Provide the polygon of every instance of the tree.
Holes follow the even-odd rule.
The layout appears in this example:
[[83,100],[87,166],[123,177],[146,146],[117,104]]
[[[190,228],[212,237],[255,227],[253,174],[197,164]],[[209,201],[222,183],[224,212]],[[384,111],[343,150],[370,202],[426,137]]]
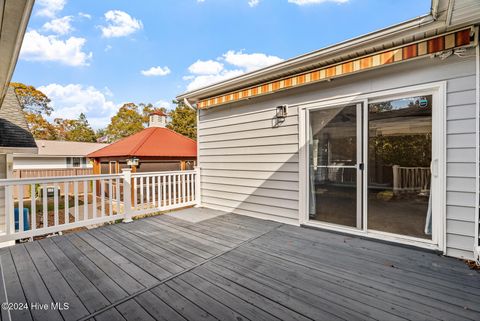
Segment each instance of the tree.
[[32,113],[28,113],[24,115],[26,120],[29,125],[29,129],[35,139],[53,140],[57,139],[57,132],[56,127],[45,119],[41,114]]
[[106,134],[110,141],[115,141],[122,138],[127,137],[136,133],[144,129],[144,117],[139,113],[138,106],[133,103],[125,103],[119,110],[116,115],[111,118],[111,123],[107,126],[106,130]]
[[54,109],[50,105],[51,100],[42,92],[35,88],[34,86],[26,85],[22,83],[12,82],[9,86],[13,87],[18,98],[21,106],[23,110],[26,114],[31,113],[39,115],[44,114],[49,116]]
[[186,106],[183,102],[173,101],[174,104],[176,104],[176,108],[170,112],[171,121],[167,124],[167,128],[175,131],[185,136],[196,140],[196,111]]
[[78,119],[74,120],[68,119],[55,119],[57,134],[58,139],[70,141],[85,142],[95,142],[97,137],[94,131],[89,124],[85,114],[81,113]]

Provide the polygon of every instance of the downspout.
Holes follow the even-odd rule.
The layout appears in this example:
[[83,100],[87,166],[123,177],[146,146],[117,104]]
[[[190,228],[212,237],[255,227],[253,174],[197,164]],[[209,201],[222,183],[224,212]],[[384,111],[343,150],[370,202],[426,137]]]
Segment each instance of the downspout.
[[196,110],[196,108],[191,105],[187,98],[185,98],[184,97],[183,102],[185,105],[193,110]]
[[[201,183],[201,178],[200,157],[200,150],[198,141],[199,139],[199,120],[200,120],[199,116],[200,110],[192,106],[190,102],[189,102],[187,98],[184,98],[183,101],[185,105],[192,109],[196,111],[196,121],[197,127],[196,125],[197,131],[197,140],[196,138],[197,144],[197,151],[196,168],[198,172],[199,180],[197,183],[200,185]],[[198,195],[195,196],[198,197],[196,206],[194,207],[200,207],[202,206],[201,201],[201,188],[199,188],[195,191],[198,191]]]

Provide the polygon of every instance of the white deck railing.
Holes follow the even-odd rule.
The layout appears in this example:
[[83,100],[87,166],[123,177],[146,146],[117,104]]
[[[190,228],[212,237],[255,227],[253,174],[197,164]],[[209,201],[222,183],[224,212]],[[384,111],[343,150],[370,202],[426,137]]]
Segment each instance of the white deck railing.
[[392,165],[393,177],[393,192],[402,192],[406,191],[410,192],[415,191],[426,191],[430,189],[430,167],[404,167],[396,165]]
[[4,229],[0,231],[0,242],[15,240],[53,233],[81,227],[94,225],[117,220],[131,221],[135,216],[188,206],[197,204],[199,192],[198,176],[200,170],[184,171],[140,173],[131,173],[130,169],[125,169],[122,174],[16,179],[0,179],[0,192],[4,192],[5,198],[5,207],[0,209],[0,216],[5,214],[5,222]]

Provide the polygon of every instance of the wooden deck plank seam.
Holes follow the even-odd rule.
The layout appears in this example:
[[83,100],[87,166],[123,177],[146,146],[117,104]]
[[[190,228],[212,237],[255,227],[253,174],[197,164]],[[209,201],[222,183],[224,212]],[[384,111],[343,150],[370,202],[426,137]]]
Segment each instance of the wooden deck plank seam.
[[[2,294],[2,295],[5,299],[6,300],[1,302],[6,302],[8,305],[8,298],[5,281],[3,264],[1,255],[0,258],[0,262],[1,280],[3,289]],[[6,319],[4,319],[4,314],[6,314],[8,318],[7,320],[10,321],[12,320],[10,312],[10,309],[3,309],[2,307],[1,312],[1,317],[2,321]]]
[[165,279],[160,281],[156,284],[147,287],[111,304],[111,305],[101,309],[93,313],[78,320],[79,321],[85,321],[100,314],[101,313],[128,301],[128,300],[133,299],[137,296],[148,291],[173,279],[209,262],[225,254],[230,252],[243,245],[247,243],[255,240],[275,230],[282,225],[279,225],[259,235],[253,237],[227,250],[217,254],[209,258],[202,262],[196,264],[189,268],[185,269],[185,270],[175,274],[173,274]]

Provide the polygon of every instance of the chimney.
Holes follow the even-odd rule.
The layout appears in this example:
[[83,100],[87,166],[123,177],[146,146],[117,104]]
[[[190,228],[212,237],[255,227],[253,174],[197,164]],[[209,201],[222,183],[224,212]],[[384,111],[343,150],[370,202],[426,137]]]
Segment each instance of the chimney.
[[149,114],[149,127],[165,127],[167,122],[167,115],[163,112],[159,110],[157,110]]

